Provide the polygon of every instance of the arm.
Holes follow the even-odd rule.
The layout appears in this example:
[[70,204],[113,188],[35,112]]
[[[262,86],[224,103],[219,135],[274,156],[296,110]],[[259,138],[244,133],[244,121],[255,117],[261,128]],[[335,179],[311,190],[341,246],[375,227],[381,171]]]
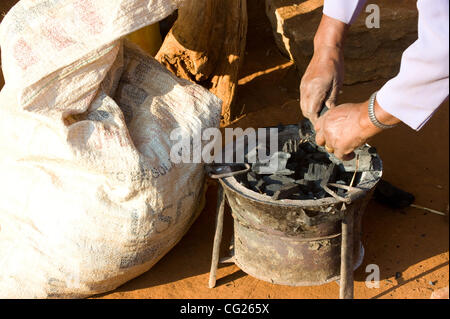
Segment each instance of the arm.
[[431,6],[429,1],[418,0],[419,15],[418,40],[409,47],[403,54],[399,74],[384,85],[377,95],[378,103],[383,109],[414,129],[418,130],[424,125],[436,110],[448,96],[449,90],[449,0],[434,0]]
[[[399,74],[385,85],[378,94],[375,106],[375,114],[379,122],[389,125],[399,123],[401,120],[415,129],[419,129],[428,120],[439,105],[448,97],[449,87],[448,79],[449,75],[449,55],[448,46],[449,42],[448,13],[449,5],[447,0],[435,0],[431,6],[429,1],[418,0],[419,14],[419,30],[418,40],[404,52]],[[369,138],[383,131],[372,124],[368,117],[368,101],[361,103],[351,103],[342,105],[329,111],[316,122],[317,137],[316,141],[321,145],[326,145],[334,150],[336,156],[346,160],[354,149],[362,144]]]
[[302,79],[300,87],[300,103],[303,115],[308,118],[314,123],[323,104],[330,108],[334,107],[339,90],[342,84],[344,69],[343,46],[349,25],[360,12],[366,0],[325,0],[324,7],[324,13],[314,39],[314,53],[310,63]]

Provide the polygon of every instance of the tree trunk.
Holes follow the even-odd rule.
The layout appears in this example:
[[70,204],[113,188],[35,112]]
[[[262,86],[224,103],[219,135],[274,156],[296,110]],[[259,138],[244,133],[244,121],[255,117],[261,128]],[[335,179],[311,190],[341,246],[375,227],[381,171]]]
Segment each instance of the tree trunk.
[[222,125],[228,125],[235,115],[232,108],[239,75],[239,68],[244,56],[247,30],[247,0],[186,0],[183,5],[179,8],[177,20],[167,36],[161,48],[156,56],[157,60],[178,76],[195,82],[207,88],[223,101],[222,112]]

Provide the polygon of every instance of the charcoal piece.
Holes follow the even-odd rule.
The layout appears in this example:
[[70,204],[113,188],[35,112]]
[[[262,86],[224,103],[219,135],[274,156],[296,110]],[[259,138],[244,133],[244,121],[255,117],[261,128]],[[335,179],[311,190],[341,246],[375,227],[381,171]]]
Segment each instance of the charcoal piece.
[[276,192],[280,190],[283,185],[281,184],[269,184],[265,186],[264,193],[269,196],[273,196]]
[[277,191],[276,191],[272,197],[273,200],[277,200],[286,199],[295,193],[299,191],[299,185],[298,185],[294,183],[290,183],[292,184],[288,184],[282,185],[282,187]]
[[338,196],[345,197],[345,196],[347,192],[347,191],[341,188],[338,188],[336,192],[336,193]]
[[302,198],[300,199],[305,200],[313,200],[315,199],[313,194],[311,193],[306,193],[308,194],[303,194]]
[[291,158],[297,161],[305,157],[307,153],[300,148],[300,144],[297,144],[297,149],[295,153],[291,153]]
[[251,171],[247,173],[247,180],[250,187],[250,188],[254,188],[257,184],[259,180],[258,176],[253,172]]
[[282,151],[282,152],[291,153],[292,153],[292,140],[288,140],[283,144]]
[[413,194],[409,193],[398,188],[394,186],[388,182],[384,180],[380,180],[378,183],[374,192],[374,199],[378,202],[387,206],[394,209],[400,209],[405,208],[409,206],[414,202],[415,198]]
[[295,171],[287,169],[283,169],[285,170],[281,170],[276,172],[275,173],[279,175],[289,176],[294,174],[295,172]]
[[[331,161],[334,163],[338,164],[342,164],[344,171],[349,172],[354,172],[356,168],[356,161],[357,157],[355,156],[352,160],[348,161],[342,161],[334,156],[333,154],[330,154],[329,159]],[[358,172],[369,171],[373,170],[372,163],[372,156],[359,156],[358,164],[358,168],[357,170]],[[358,153],[358,150],[354,152]]]
[[[345,168],[343,164],[341,163],[337,164],[335,163],[337,165],[339,172],[343,173],[341,174],[346,174]],[[334,163],[334,161],[332,162]]]
[[327,154],[322,152],[318,152],[310,154],[310,158],[315,161],[326,163],[331,163]]
[[263,179],[262,179],[258,180],[258,181],[254,187],[255,190],[260,193],[264,193],[263,190],[264,192],[264,187],[265,183]]
[[248,188],[253,189],[255,190],[259,182],[260,181],[254,181],[246,183],[248,184]]
[[295,172],[286,168],[287,162],[291,156],[289,153],[281,152],[275,152],[271,157],[271,158],[264,161],[258,162],[252,164],[252,171],[258,174],[266,175],[269,174],[290,175]]
[[307,181],[307,186],[308,190],[314,193],[320,191],[322,189],[321,182],[322,181]]
[[300,149],[306,153],[313,153],[317,152],[317,150],[315,146],[309,142],[307,142],[300,144]]
[[280,184],[282,185],[287,184],[291,184],[295,182],[295,180],[286,176],[280,175],[270,175],[268,176],[264,176],[263,178],[265,183],[268,184]]
[[286,168],[295,172],[299,169],[299,167],[297,162],[288,162],[287,166],[286,167]]
[[319,191],[314,194],[315,199],[321,199],[326,197],[327,196],[327,192],[326,194],[325,189],[324,191],[323,189]]
[[318,163],[312,163],[310,164],[309,164],[307,173],[304,175],[304,179],[308,181],[312,181],[321,180],[323,179],[326,173],[329,166],[330,165]]
[[252,187],[248,181],[248,180],[244,178],[240,179],[241,178],[236,178],[239,183],[246,188],[252,188]]
[[324,174],[323,178],[320,183],[321,188],[322,187],[325,187],[334,176],[336,171],[336,166],[333,162],[331,165],[329,165],[325,173]]
[[312,122],[307,119],[302,119],[304,120],[300,121],[298,125],[299,129],[298,133],[301,140],[312,140],[314,139],[315,131]]
[[[342,185],[344,185],[349,186],[351,181],[353,178],[354,172],[344,172],[339,170],[337,174],[335,175],[338,175],[334,178],[337,178],[335,179],[341,181]],[[360,177],[360,173],[357,173],[355,177],[355,182],[354,180],[355,186]]]
[[247,180],[250,182],[254,182],[258,180],[258,176],[256,175],[257,174],[251,171],[250,170],[247,174]]
[[298,149],[298,147],[299,141],[294,139],[288,139],[284,144],[282,148],[282,151],[288,153],[296,153]]
[[278,132],[279,133],[283,132],[287,127],[280,122],[277,126]]

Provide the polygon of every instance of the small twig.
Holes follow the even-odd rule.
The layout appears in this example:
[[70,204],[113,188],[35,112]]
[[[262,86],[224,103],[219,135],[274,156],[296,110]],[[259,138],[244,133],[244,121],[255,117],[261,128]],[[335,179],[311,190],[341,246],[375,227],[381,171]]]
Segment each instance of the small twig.
[[410,207],[412,207],[423,210],[436,214],[443,216],[448,216],[444,213],[439,211],[424,207],[419,205],[411,204]]
[[352,187],[353,187],[353,185],[356,175],[357,172],[359,167],[359,155],[358,153],[356,160],[355,171],[353,175],[352,179],[349,186]]
[[213,251],[212,256],[210,273],[209,280],[209,288],[214,288],[216,284],[216,277],[219,260],[220,247],[222,239],[223,227],[224,213],[225,203],[226,199],[222,185],[219,183],[218,187],[217,204],[217,210],[216,225],[213,246]]

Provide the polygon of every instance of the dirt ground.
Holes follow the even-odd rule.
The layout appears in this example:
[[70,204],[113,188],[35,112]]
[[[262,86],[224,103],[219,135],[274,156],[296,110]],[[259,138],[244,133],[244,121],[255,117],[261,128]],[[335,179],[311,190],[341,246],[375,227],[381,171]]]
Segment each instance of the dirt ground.
[[[433,291],[449,285],[449,225],[448,218],[414,208],[393,210],[370,201],[363,220],[363,242],[365,253],[363,264],[355,273],[355,298],[386,298],[390,299],[429,298]],[[246,274],[234,265],[222,265],[218,271],[217,288],[211,289],[207,288],[214,232],[216,187],[208,188],[206,207],[198,219],[179,244],[149,271],[111,292],[97,297],[102,298],[271,298],[289,299],[294,298],[339,298],[339,285],[335,283],[313,287],[292,287],[276,285],[256,279]],[[404,125],[375,137],[370,143],[377,148],[384,163],[384,179],[416,195],[416,204],[444,212],[448,210],[449,194],[449,110],[447,101],[421,131],[416,132]],[[274,42],[268,22],[262,18],[261,8],[250,5],[250,20],[246,60],[242,70],[237,102],[242,115],[232,126],[245,128],[297,123],[300,118],[298,99],[299,76],[291,62],[279,54]],[[344,87],[340,102],[358,102],[367,99],[372,92],[383,85],[384,80]],[[364,281],[366,277],[365,269],[368,264],[377,264],[380,269],[380,288],[367,288]],[[230,238],[232,230],[232,217],[227,213],[223,238]]]

